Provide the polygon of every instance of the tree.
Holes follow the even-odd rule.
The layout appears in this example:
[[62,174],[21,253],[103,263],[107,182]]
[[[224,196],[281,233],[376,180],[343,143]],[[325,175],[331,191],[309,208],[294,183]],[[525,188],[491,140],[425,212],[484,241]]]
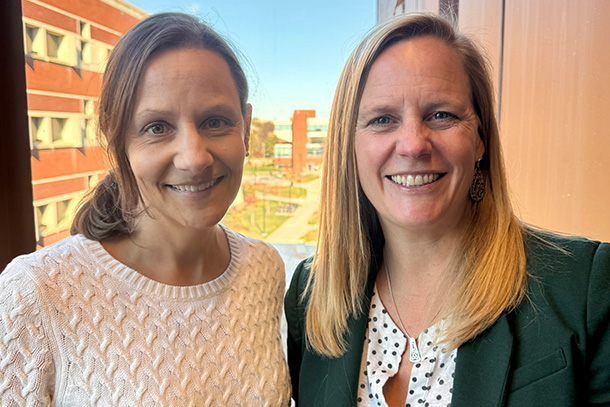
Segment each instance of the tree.
[[250,144],[250,152],[253,157],[261,158],[266,157],[271,157],[273,153],[273,147],[277,142],[277,137],[273,134],[274,128],[273,122],[265,120],[254,118],[251,123]]

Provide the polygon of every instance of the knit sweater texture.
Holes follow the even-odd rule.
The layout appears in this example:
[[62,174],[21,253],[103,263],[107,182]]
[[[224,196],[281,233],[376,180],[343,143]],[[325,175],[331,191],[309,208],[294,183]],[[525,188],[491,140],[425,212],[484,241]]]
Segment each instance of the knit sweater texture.
[[285,273],[281,257],[271,246],[225,229],[232,258],[225,272],[215,280],[200,285],[184,287],[166,285],[149,279],[112,258],[98,242],[76,235],[34,253],[15,258],[0,276],[0,406],[73,406],[77,407],[94,406],[290,406],[290,385],[280,335],[281,307],[285,284]]

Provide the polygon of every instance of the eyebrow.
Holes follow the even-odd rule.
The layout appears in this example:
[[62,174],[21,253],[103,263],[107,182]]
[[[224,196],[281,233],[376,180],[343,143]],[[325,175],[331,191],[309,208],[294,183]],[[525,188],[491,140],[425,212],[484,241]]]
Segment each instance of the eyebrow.
[[[228,103],[217,103],[207,107],[203,110],[197,113],[203,116],[216,113],[231,114],[238,111],[241,115],[241,106],[234,106]],[[140,111],[134,111],[134,116],[157,115],[173,115],[176,111],[172,109],[163,109],[147,108]]]
[[373,104],[369,107],[362,108],[362,104],[358,111],[358,118],[360,118],[362,112],[368,116],[372,116],[382,114],[386,114],[391,113],[396,111],[397,109],[391,105],[386,103],[381,104]]

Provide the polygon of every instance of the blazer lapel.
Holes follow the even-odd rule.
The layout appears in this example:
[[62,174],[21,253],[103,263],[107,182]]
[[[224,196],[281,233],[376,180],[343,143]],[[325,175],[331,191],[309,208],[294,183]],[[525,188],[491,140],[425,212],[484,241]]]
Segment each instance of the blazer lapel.
[[505,395],[508,373],[511,361],[513,338],[506,316],[502,316],[495,324],[473,340],[458,348],[453,390],[452,407],[492,407],[504,405]]

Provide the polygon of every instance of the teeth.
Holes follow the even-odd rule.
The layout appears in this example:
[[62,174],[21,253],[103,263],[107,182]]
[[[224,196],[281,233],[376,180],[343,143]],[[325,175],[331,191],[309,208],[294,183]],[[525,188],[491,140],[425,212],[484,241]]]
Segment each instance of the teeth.
[[215,184],[216,180],[214,180],[207,183],[198,185],[171,185],[172,188],[180,191],[184,191],[195,192],[204,190],[210,187]]
[[419,174],[414,177],[413,175],[406,175],[408,176],[395,175],[391,176],[391,180],[396,183],[409,187],[414,186],[418,187],[424,185],[429,184],[435,181],[439,178],[439,174],[431,174],[419,175]]

